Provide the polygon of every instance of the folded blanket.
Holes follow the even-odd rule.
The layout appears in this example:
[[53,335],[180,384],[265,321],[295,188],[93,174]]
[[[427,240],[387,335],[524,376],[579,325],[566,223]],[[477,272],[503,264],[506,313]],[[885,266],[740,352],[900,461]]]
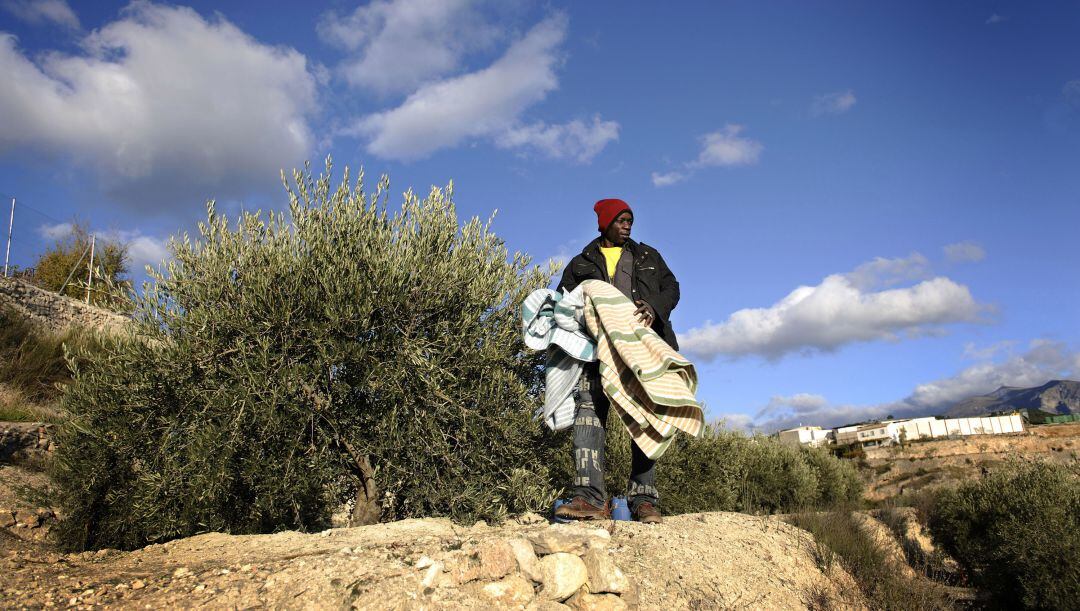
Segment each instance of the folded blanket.
[[655,459],[665,452],[677,429],[694,436],[700,435],[704,427],[703,411],[695,396],[697,385],[696,371],[692,363],[668,345],[656,332],[639,322],[634,314],[636,306],[610,283],[589,279],[579,286],[585,297],[584,317],[589,334],[596,339],[600,371],[605,393],[637,445],[649,457]]
[[664,454],[677,429],[697,437],[704,428],[703,410],[695,397],[697,382],[696,372],[692,363],[669,346],[656,332],[640,323],[633,314],[637,307],[611,284],[590,279],[564,295],[545,289],[535,291],[526,298],[522,311],[525,343],[530,348],[548,351],[545,366],[546,391],[544,404],[537,413],[551,430],[563,430],[573,424],[575,406],[572,394],[584,362],[598,360],[605,393],[636,444],[652,459]]

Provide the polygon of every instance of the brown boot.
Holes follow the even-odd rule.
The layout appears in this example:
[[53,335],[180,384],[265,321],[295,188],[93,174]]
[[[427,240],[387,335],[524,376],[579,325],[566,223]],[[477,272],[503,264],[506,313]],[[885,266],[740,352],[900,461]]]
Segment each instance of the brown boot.
[[582,497],[574,497],[571,502],[559,506],[555,511],[556,517],[579,520],[604,520],[611,519],[611,513],[610,502],[606,503],[603,507],[597,507],[588,502]]
[[633,515],[634,520],[647,524],[654,524],[661,523],[662,519],[660,511],[656,506],[649,502],[642,502],[637,505]]

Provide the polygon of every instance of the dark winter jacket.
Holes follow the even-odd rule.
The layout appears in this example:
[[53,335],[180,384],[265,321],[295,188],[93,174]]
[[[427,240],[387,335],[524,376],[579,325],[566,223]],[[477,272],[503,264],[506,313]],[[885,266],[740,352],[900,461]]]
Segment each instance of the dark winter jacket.
[[[651,326],[669,345],[678,350],[677,339],[669,321],[670,314],[680,299],[679,283],[658,252],[651,246],[628,239],[622,246],[632,257],[632,300],[642,300],[652,307],[657,315]],[[600,237],[589,244],[567,264],[557,289],[571,291],[585,280],[594,279],[610,282],[605,261],[599,249]]]

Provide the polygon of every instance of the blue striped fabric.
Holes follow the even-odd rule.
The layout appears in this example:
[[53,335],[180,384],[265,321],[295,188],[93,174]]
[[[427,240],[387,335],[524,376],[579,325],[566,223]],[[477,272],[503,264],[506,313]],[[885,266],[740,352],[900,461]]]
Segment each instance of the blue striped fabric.
[[581,374],[583,363],[596,360],[596,344],[586,330],[583,315],[584,299],[580,288],[564,295],[546,288],[532,292],[522,304],[522,317],[524,341],[529,348],[546,351],[545,370],[546,387],[544,404],[538,409],[536,414],[553,432],[572,427],[575,407],[573,396],[573,390]]

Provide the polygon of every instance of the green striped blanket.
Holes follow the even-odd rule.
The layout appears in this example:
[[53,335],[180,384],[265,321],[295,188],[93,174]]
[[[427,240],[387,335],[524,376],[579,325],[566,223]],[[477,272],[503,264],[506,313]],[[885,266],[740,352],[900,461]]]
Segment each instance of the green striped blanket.
[[633,314],[637,307],[611,284],[597,280],[588,280],[579,285],[585,297],[584,315],[587,329],[597,343],[597,353],[605,393],[635,442],[648,457],[656,459],[665,452],[677,429],[694,436],[700,435],[704,427],[703,409],[696,399],[697,377],[693,364],[667,344],[656,332],[639,322]]

